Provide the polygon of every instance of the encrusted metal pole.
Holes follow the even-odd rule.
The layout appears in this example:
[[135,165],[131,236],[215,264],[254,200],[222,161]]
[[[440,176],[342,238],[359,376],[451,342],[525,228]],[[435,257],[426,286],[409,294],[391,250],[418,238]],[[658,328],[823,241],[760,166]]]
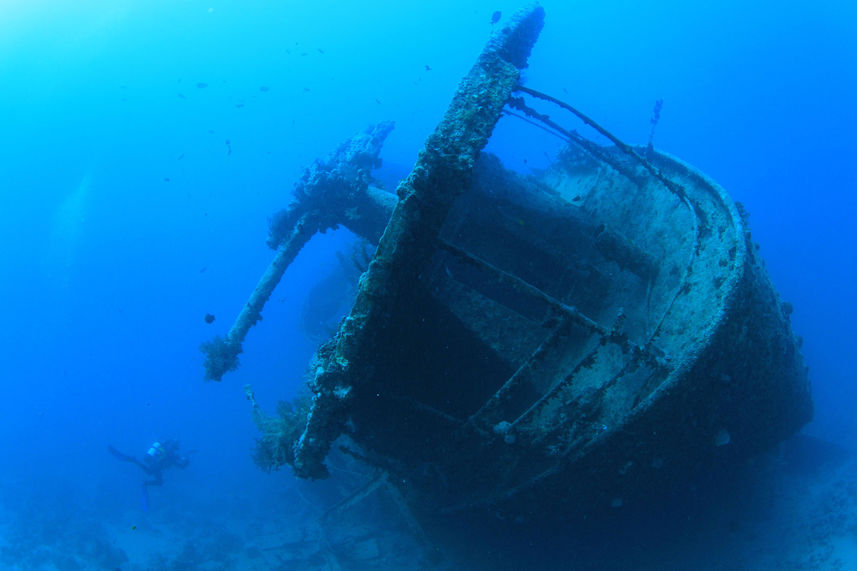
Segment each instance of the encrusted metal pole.
[[394,309],[408,303],[414,292],[420,288],[420,279],[435,249],[441,227],[454,200],[468,187],[477,156],[484,147],[510,96],[519,83],[520,71],[527,66],[529,54],[543,26],[544,10],[536,5],[513,16],[508,24],[492,36],[470,71],[463,79],[440,124],[428,139],[411,174],[398,188],[399,200],[368,270],[361,280],[356,302],[331,345],[321,350],[319,366],[310,385],[313,398],[305,430],[295,445],[294,471],[300,477],[322,478],[328,475],[324,460],[333,442],[345,429],[349,400],[371,390],[361,384],[361,379],[371,377],[373,350]]
[[393,128],[393,122],[382,122],[351,138],[324,160],[317,161],[305,171],[295,190],[295,199],[289,207],[273,216],[268,243],[277,252],[226,336],[216,337],[200,346],[206,354],[205,365],[206,379],[220,381],[224,374],[237,368],[243,342],[250,328],[260,320],[262,309],[285,272],[302,248],[314,234],[341,224],[373,243],[377,243],[396,202],[395,196],[369,187],[371,169],[377,165],[380,151],[384,141]]

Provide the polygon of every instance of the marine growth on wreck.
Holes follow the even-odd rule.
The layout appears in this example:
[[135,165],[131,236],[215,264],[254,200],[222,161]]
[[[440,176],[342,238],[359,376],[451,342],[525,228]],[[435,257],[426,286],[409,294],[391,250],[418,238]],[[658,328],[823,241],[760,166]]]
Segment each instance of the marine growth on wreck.
[[[443,514],[485,511],[522,518],[621,504],[715,464],[736,461],[779,443],[811,419],[812,406],[806,369],[788,317],[752,244],[745,215],[724,190],[690,165],[648,146],[629,146],[568,104],[522,84],[521,73],[543,25],[544,11],[536,7],[521,12],[494,33],[466,76],[412,170],[393,195],[374,187],[371,174],[392,123],[381,123],[347,140],[334,153],[312,165],[297,184],[294,202],[274,218],[269,243],[276,256],[228,334],[205,345],[207,377],[218,381],[237,365],[242,342],[286,268],[313,234],[341,224],[377,247],[360,282],[353,307],[310,364],[305,395],[272,413],[265,413],[248,387],[254,419],[261,432],[255,459],[266,471],[289,465],[300,478],[327,478],[328,453],[335,447],[380,473],[415,513]],[[484,149],[500,117],[529,122],[562,138],[567,146],[546,170],[527,175],[516,173]],[[584,137],[575,129],[582,123],[597,132],[604,144]]]

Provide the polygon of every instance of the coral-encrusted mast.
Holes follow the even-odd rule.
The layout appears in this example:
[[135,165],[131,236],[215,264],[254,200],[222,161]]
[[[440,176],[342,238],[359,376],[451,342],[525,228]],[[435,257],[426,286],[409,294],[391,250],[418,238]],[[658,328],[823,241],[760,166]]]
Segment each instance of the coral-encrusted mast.
[[504,105],[519,82],[520,72],[526,65],[531,50],[543,26],[544,10],[537,5],[514,16],[508,24],[491,38],[468,75],[463,79],[442,121],[429,137],[411,174],[398,188],[399,202],[379,244],[378,250],[367,272],[361,280],[357,300],[331,345],[321,352],[322,365],[317,368],[311,387],[313,398],[305,430],[295,445],[294,470],[301,477],[320,478],[328,476],[324,461],[333,441],[343,432],[348,413],[348,402],[355,391],[361,391],[360,382],[371,369],[376,338],[383,332],[396,308],[407,304],[414,292],[421,289],[420,277],[426,269],[437,242],[439,231],[455,198],[468,188],[477,156],[484,147],[501,114]]
[[206,354],[205,367],[207,379],[219,381],[225,373],[236,369],[243,341],[250,328],[261,319],[261,311],[287,268],[314,234],[341,224],[373,243],[377,243],[396,202],[395,196],[370,187],[370,171],[377,163],[379,154],[384,141],[393,128],[393,122],[382,122],[347,140],[334,153],[309,167],[296,185],[294,202],[287,208],[275,215],[272,221],[268,243],[277,252],[226,337],[217,337],[203,344],[201,348]]

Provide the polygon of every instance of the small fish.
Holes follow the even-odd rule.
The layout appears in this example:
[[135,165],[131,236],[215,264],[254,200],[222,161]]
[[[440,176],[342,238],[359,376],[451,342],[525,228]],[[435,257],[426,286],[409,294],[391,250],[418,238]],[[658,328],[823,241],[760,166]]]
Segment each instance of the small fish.
[[317,50],[320,54],[324,55],[325,53],[325,51],[323,49],[319,48],[317,48]]
[[202,89],[207,88],[208,86],[208,84],[203,82],[198,82],[196,85],[197,88]]
[[227,147],[227,155],[231,155],[232,151],[231,147],[230,140],[226,140],[225,143]]
[[501,19],[502,15],[501,11],[498,10],[493,12],[491,18],[491,24],[494,25],[499,22],[500,18]]
[[170,182],[170,178],[166,177],[165,176],[163,180],[165,183],[169,183]]
[[133,531],[137,529],[137,526],[136,525],[132,525],[131,528],[132,532]]
[[180,93],[178,93],[177,96],[182,99],[186,99],[186,96],[184,94]]
[[267,86],[263,86],[265,85],[259,87],[259,91],[263,92],[267,92],[271,89]]
[[211,324],[215,321],[215,317],[213,314],[207,313],[206,312],[204,319],[207,324]]
[[238,103],[234,106],[237,108],[242,108],[246,105],[243,103]]
[[432,71],[432,68],[428,65],[427,64],[424,66],[426,71]]

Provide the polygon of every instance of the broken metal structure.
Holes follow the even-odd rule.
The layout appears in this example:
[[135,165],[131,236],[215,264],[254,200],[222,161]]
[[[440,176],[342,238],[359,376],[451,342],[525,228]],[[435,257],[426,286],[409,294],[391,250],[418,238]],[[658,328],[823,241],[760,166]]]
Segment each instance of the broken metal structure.
[[[658,151],[626,145],[565,104],[521,85],[520,74],[542,27],[544,11],[538,6],[517,15],[488,42],[395,197],[371,190],[368,173],[390,126],[384,124],[348,142],[334,156],[311,167],[276,239],[278,276],[313,232],[340,223],[378,244],[352,308],[331,340],[318,349],[308,385],[310,398],[300,407],[283,411],[279,421],[262,422],[272,465],[289,464],[301,478],[326,478],[325,460],[334,443],[387,474],[410,506],[421,512],[450,513],[484,510],[528,518],[567,509],[615,506],[715,464],[745,458],[788,437],[811,419],[812,407],[806,368],[790,325],[788,307],[780,301],[753,246],[743,213],[722,188],[686,163]],[[515,110],[565,138],[569,145],[546,171],[525,177],[505,168],[497,158],[482,151],[502,113]],[[612,141],[598,146],[533,109],[546,102],[570,111]],[[222,344],[235,356],[266,295],[262,286]],[[215,353],[215,379],[234,364]]]

